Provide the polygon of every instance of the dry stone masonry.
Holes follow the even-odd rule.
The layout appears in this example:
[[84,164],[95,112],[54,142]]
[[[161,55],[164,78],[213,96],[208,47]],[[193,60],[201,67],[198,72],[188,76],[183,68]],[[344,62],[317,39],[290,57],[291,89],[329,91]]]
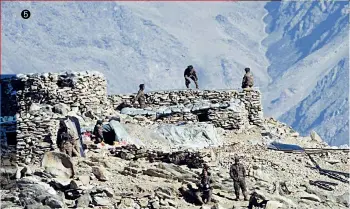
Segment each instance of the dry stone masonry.
[[125,95],[115,95],[107,96],[107,81],[100,72],[65,72],[63,73],[51,73],[20,75],[1,78],[1,118],[0,116],[2,154],[11,152],[16,161],[24,162],[28,164],[38,162],[45,152],[56,148],[56,135],[60,119],[68,115],[77,117],[81,121],[89,121],[89,125],[99,119],[115,114],[116,110],[130,117],[137,123],[144,125],[155,123],[166,123],[177,124],[183,122],[206,122],[225,129],[243,129],[250,125],[261,125],[263,121],[260,92],[256,90],[245,90],[241,92],[233,90],[214,91],[210,90],[184,90],[151,92],[146,94],[146,109],[134,108],[132,104],[135,94]]
[[2,84],[1,109],[1,129],[5,130],[6,134],[2,134],[2,142],[5,141],[16,148],[17,160],[29,163],[35,161],[39,161],[39,157],[45,152],[54,148],[57,130],[60,119],[68,115],[92,116],[103,112],[102,108],[108,105],[107,96],[106,81],[101,73],[97,72],[92,72],[70,73],[51,73],[20,75],[8,77],[1,80]]
[[141,123],[152,121],[163,123],[195,122],[202,121],[212,123],[217,127],[221,127],[225,129],[241,129],[249,125],[261,125],[263,117],[262,113],[261,96],[260,92],[256,90],[245,90],[241,92],[233,90],[216,91],[212,90],[206,90],[202,91],[194,90],[182,90],[178,91],[173,91],[151,92],[146,95],[146,104],[147,108],[143,109],[131,108],[135,95],[113,95],[108,97],[114,108],[121,109],[121,113],[132,116]]

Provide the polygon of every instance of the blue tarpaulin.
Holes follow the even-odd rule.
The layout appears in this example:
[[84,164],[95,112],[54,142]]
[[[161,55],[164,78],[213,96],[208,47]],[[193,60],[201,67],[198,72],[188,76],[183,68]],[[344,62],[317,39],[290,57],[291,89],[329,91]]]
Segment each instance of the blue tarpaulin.
[[284,151],[298,151],[302,152],[305,151],[303,148],[297,145],[291,144],[285,144],[276,142],[272,142],[268,147],[270,149]]

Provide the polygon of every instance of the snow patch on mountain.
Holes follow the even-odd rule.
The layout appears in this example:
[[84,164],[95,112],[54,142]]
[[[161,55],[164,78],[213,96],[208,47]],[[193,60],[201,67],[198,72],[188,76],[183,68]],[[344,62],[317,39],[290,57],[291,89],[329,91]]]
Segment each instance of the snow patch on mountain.
[[349,113],[348,97],[349,93],[349,15],[346,11],[349,7],[349,2],[333,1],[312,2],[308,1],[288,2],[277,4],[272,2],[265,5],[269,13],[264,20],[267,25],[267,30],[269,34],[263,42],[268,47],[267,56],[271,64],[267,70],[272,80],[265,92],[264,99],[265,114],[273,116],[289,124],[298,131],[307,136],[313,128],[319,133],[323,139],[332,145],[340,145],[349,142],[349,133],[348,129]]

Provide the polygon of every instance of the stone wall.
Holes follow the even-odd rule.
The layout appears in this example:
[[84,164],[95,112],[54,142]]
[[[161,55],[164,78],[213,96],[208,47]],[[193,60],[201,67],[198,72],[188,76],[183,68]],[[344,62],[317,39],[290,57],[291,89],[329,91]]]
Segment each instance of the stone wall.
[[203,121],[212,123],[217,127],[221,127],[227,129],[241,129],[248,125],[261,125],[263,117],[260,92],[256,90],[245,90],[241,92],[233,90],[224,90],[220,91],[208,90],[201,91],[197,90],[180,90],[178,91],[169,91],[151,92],[146,94],[146,109],[142,109],[132,108],[135,94],[125,95],[115,95],[109,96],[110,102],[115,109],[120,109],[121,113],[129,115],[142,124],[155,122],[166,123],[192,122]]
[[28,163],[39,162],[43,153],[56,148],[55,143],[59,120],[68,115],[77,117],[81,121],[89,121],[85,124],[93,124],[99,119],[115,114],[119,111],[123,114],[129,115],[132,120],[141,125],[153,123],[168,123],[177,124],[182,122],[189,123],[204,121],[226,129],[242,129],[250,125],[260,125],[262,121],[261,95],[259,91],[253,90],[247,90],[240,92],[234,90],[212,91],[187,90],[151,92],[146,94],[147,109],[133,108],[131,103],[136,94],[107,96],[107,83],[103,75],[97,72],[76,73],[54,73],[19,75],[1,79],[1,115],[0,120],[1,128],[0,139],[2,148],[15,147],[15,152],[11,152],[11,157],[15,153],[16,161]]
[[56,136],[60,118],[61,119],[68,115],[87,118],[88,117],[94,118],[93,115],[103,114],[108,107],[107,92],[107,83],[102,74],[95,72],[84,72],[80,73],[54,73],[19,75],[1,79],[2,88],[1,103],[1,115],[0,120],[1,126],[7,133],[16,131],[15,138],[10,138],[2,135],[2,145],[5,140],[11,145],[15,139],[17,159],[17,160],[28,163],[40,160],[38,159],[44,152],[55,148]]

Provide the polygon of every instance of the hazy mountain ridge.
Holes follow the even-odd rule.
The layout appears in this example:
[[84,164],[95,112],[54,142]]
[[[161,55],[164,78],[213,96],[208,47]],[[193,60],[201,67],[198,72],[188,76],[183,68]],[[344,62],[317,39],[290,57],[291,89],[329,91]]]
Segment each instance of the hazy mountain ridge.
[[270,3],[265,6],[269,13],[265,19],[269,35],[263,42],[268,48],[267,55],[271,64],[268,71],[273,80],[266,91],[265,98],[265,111],[266,115],[272,115],[289,124],[298,131],[306,135],[314,128],[325,140],[333,145],[340,145],[349,141],[348,125],[348,104],[340,106],[344,101],[348,101],[349,87],[348,83],[349,79],[349,42],[349,14],[345,14],[349,4],[348,2],[284,2],[277,6]]
[[[237,17],[244,19],[241,15],[248,14],[251,9],[259,8],[249,17],[253,18],[243,22],[256,25],[255,29],[264,34],[264,25],[259,25],[257,20],[261,19],[265,12],[262,3],[247,6],[242,3],[215,3],[209,12],[206,6],[196,3],[174,3],[170,4],[141,2],[137,3],[126,2],[114,3],[44,3],[11,3],[5,2],[2,9],[9,12],[3,13],[3,40],[4,44],[3,57],[3,73],[56,71],[69,70],[98,70],[104,73],[109,80],[110,93],[123,93],[136,91],[139,83],[147,83],[147,90],[176,89],[184,87],[183,70],[189,64],[196,66],[199,75],[201,88],[237,88],[243,75],[242,67],[249,66],[256,69],[265,69],[267,65],[264,54],[264,49],[250,49],[246,47],[245,41],[239,42],[233,33],[239,31],[240,23],[232,20]],[[249,27],[242,30],[247,42],[259,44],[262,36],[253,35],[249,38],[246,34],[252,34]],[[29,20],[20,19],[20,8],[29,8],[33,14]],[[267,75],[263,70],[257,72],[257,85],[266,83]],[[227,65],[237,67],[226,72],[222,72],[221,60],[227,60]],[[224,17],[226,23],[219,23],[216,17]],[[232,83],[225,78],[233,78]],[[205,22],[207,27],[200,26]],[[25,59],[30,56],[30,60]]]
[[329,143],[337,146],[348,143],[349,129],[348,130],[349,124],[348,93],[349,86],[348,79],[349,59],[343,59],[325,77],[317,83],[317,85],[313,90],[311,94],[291,110],[281,116],[280,119],[293,127],[298,127],[298,131],[303,134],[307,134],[314,129]]

